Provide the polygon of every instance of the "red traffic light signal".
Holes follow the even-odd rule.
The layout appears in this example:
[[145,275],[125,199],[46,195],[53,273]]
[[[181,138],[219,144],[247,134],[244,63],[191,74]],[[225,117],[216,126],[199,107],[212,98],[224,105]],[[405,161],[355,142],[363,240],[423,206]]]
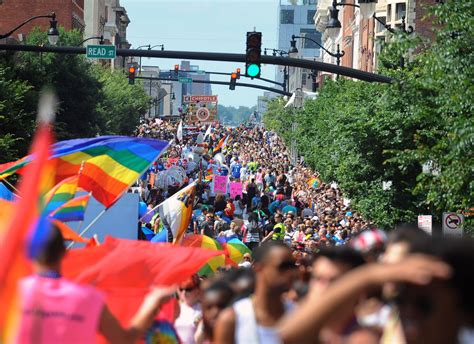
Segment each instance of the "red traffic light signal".
[[237,79],[240,79],[241,70],[242,69],[238,68],[236,70],[237,75]]
[[133,85],[135,82],[135,76],[136,68],[134,66],[130,66],[128,70],[128,74],[129,84]]
[[175,64],[177,65],[174,65],[174,69],[177,73],[179,70],[179,64]]
[[237,73],[233,73],[232,72],[231,77],[229,88],[231,90],[235,90],[236,82],[237,77],[238,79],[238,75]]

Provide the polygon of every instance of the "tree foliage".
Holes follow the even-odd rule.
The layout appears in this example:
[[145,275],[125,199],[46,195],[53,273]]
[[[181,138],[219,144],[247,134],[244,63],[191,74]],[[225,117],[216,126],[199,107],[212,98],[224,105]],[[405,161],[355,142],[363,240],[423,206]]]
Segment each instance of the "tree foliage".
[[240,106],[238,108],[230,106],[225,106],[218,103],[218,114],[219,120],[225,123],[232,125],[238,125],[248,120],[250,116],[256,109],[256,106],[252,107]]
[[[421,37],[398,34],[385,47],[381,57],[381,73],[392,76],[396,81],[389,85],[373,84],[343,79],[326,83],[316,100],[306,101],[304,107],[293,115],[298,124],[297,133],[291,133],[291,116],[289,111],[283,108],[281,100],[275,100],[270,104],[264,120],[265,124],[283,135],[286,140],[295,137],[300,152],[308,163],[321,173],[323,179],[330,181],[335,180],[352,200],[353,206],[381,226],[388,228],[399,222],[414,222],[418,214],[431,214],[439,220],[443,211],[465,211],[474,206],[474,175],[473,78],[473,8],[468,1],[448,1],[433,8],[432,12],[439,26],[435,42],[426,42]],[[392,181],[390,190],[382,190],[382,182]],[[406,67],[401,68],[397,65],[403,55]]]
[[[39,94],[44,87],[53,87],[60,101],[55,123],[55,131],[58,140],[93,136],[105,134],[130,135],[136,127],[140,116],[144,114],[149,104],[149,98],[140,84],[128,85],[126,76],[120,71],[111,72],[109,67],[91,63],[83,55],[27,52],[15,53],[17,54],[6,53],[0,56],[0,162],[11,161],[25,155],[35,126],[36,110]],[[68,31],[60,28],[59,45],[76,46],[83,40],[82,33],[76,30]],[[47,44],[47,34],[36,28],[28,36],[26,44],[40,45]]]

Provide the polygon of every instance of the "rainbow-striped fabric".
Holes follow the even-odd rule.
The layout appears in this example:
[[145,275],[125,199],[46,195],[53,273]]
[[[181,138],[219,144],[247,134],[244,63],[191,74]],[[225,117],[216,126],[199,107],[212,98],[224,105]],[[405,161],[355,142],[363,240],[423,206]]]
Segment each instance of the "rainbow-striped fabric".
[[[104,136],[94,138],[69,140],[56,143],[52,148],[53,152],[52,157],[56,162],[56,181],[58,182],[66,178],[77,175],[83,164],[79,179],[78,186],[89,192],[101,203],[108,208],[117,201],[120,196],[139,178],[168,146],[169,142],[146,138],[118,136]],[[14,163],[0,164],[0,180],[24,167],[32,160],[34,156],[27,156]]]
[[83,221],[86,208],[90,198],[90,194],[77,197],[70,200],[58,208],[49,215],[55,219],[63,222],[76,221]]
[[70,177],[63,180],[54,187],[46,194],[45,199],[45,208],[43,212],[46,214],[50,214],[70,200],[74,198],[78,187],[79,175],[74,176]]
[[219,267],[224,267],[226,264],[226,260],[225,253],[222,249],[221,244],[216,240],[208,236],[204,235],[191,234],[184,237],[181,243],[182,246],[203,248],[222,251],[223,254],[212,258],[199,270],[199,275],[209,276],[213,275]]

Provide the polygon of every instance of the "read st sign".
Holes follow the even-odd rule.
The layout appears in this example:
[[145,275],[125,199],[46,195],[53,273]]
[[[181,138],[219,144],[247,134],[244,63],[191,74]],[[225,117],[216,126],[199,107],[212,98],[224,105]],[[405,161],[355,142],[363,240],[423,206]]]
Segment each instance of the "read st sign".
[[86,50],[87,58],[96,59],[114,59],[116,56],[116,49],[115,45],[87,45]]

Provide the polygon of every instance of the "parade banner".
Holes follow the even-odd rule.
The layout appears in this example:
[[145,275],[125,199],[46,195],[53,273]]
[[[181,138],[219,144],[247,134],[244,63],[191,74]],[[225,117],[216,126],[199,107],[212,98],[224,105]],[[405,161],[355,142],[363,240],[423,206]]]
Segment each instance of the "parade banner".
[[242,183],[240,182],[231,182],[229,186],[230,193],[230,197],[234,199],[238,195],[243,196],[242,191]]
[[213,176],[214,182],[214,193],[219,193],[226,194],[227,192],[227,176],[223,176],[215,175]]

